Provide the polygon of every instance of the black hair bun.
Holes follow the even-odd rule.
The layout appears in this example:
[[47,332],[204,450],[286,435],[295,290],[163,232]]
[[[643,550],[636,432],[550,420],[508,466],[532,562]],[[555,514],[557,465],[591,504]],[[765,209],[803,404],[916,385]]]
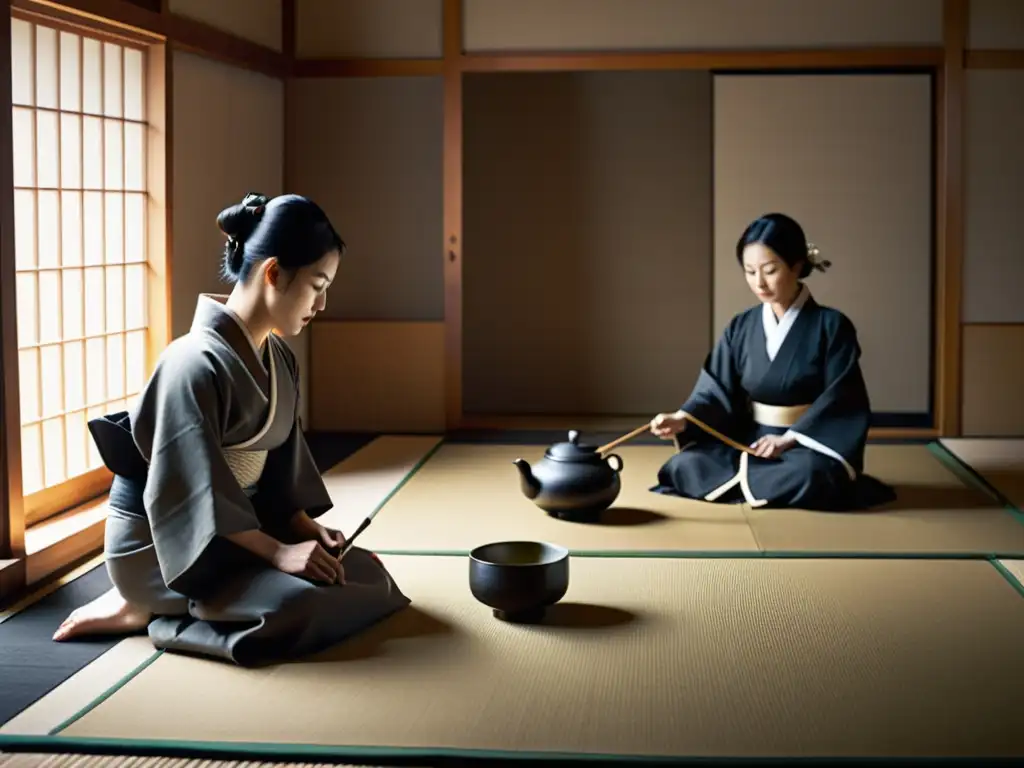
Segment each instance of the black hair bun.
[[230,279],[237,279],[241,272],[244,264],[244,243],[255,229],[263,215],[268,198],[260,193],[248,193],[241,202],[223,210],[217,217],[217,226],[228,238],[223,255],[224,275]]
[[217,224],[221,231],[229,237],[244,242],[255,229],[261,218],[268,198],[262,194],[250,193],[245,196],[242,202],[224,209],[217,217]]

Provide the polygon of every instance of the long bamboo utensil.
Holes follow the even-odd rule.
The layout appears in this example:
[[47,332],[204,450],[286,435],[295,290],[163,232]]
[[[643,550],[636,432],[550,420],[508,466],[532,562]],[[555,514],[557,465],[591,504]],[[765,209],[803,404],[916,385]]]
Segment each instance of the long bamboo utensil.
[[606,453],[616,447],[635,438],[649,430],[650,423],[638,427],[629,433],[598,448],[597,453],[602,454]]
[[[696,426],[724,443],[737,450],[752,455],[756,455],[754,450],[737,442],[689,414],[684,414],[684,418]],[[650,429],[650,423],[643,425],[624,435],[598,448],[596,453],[601,454],[606,453],[614,448],[639,436]]]
[[715,437],[724,443],[737,450],[755,456],[757,455],[754,450],[748,446],[743,445],[721,433],[691,415],[684,412],[684,418],[691,422],[709,434]]

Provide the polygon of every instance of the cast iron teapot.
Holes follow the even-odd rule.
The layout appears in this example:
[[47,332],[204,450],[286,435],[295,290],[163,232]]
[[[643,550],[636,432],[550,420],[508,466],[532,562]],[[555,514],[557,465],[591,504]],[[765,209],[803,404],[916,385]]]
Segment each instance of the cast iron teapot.
[[556,443],[549,447],[534,468],[524,458],[517,458],[514,462],[520,473],[522,493],[551,516],[570,521],[593,521],[616,500],[621,489],[620,474],[623,468],[623,461],[617,453],[602,457],[596,446],[580,444],[578,431],[572,429],[568,434],[568,442]]

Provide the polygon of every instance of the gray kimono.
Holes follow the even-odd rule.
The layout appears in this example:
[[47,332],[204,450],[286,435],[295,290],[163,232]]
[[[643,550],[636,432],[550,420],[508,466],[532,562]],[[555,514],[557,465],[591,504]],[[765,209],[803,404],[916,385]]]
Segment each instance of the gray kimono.
[[346,585],[323,585],[284,573],[224,537],[256,528],[288,542],[287,522],[300,509],[314,519],[333,505],[306,444],[298,420],[297,366],[293,353],[277,335],[269,335],[261,354],[242,323],[218,298],[201,295],[190,332],[169,344],[131,414],[120,413],[90,422],[90,430],[107,466],[114,472],[105,542],[106,563],[112,582],[128,601],[147,607],[155,614],[147,630],[156,648],[206,655],[249,667],[321,651],[410,604],[379,561],[368,551],[353,546],[344,560]]

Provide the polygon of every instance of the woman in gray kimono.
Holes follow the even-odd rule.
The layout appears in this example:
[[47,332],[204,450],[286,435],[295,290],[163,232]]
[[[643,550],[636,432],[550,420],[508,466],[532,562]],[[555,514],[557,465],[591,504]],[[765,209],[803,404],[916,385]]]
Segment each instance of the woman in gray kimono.
[[280,336],[299,334],[322,308],[345,246],[321,208],[301,196],[250,196],[219,214],[218,225],[227,236],[222,271],[235,285],[229,297],[200,296],[190,332],[168,344],[131,413],[120,413],[90,422],[90,430],[106,465],[114,474],[106,526],[105,559],[113,590],[73,612],[54,634],[56,641],[89,634],[147,631],[156,648],[198,654],[249,666],[310,654],[330,646],[407,606],[410,602],[374,555],[355,546],[339,561],[343,537],[315,520],[333,505],[306,443],[298,419],[298,372],[294,355]]

